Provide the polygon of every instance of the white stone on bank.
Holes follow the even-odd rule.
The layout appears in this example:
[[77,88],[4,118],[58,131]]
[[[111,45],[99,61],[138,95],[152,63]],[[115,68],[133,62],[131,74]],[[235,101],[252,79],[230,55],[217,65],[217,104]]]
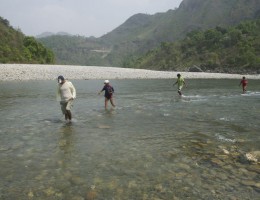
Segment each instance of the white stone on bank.
[[82,79],[80,80],[89,79],[169,79],[176,78],[177,73],[181,73],[184,78],[189,79],[240,79],[245,76],[249,79],[260,79],[260,75],[250,75],[232,74],[216,73],[194,72],[183,72],[163,71],[159,71],[140,69],[123,68],[113,67],[86,66],[59,65],[50,65],[28,64],[0,64],[0,81],[11,81],[18,80],[22,81],[31,80],[52,80],[56,79],[59,75],[63,75],[64,77],[72,80],[75,79]]

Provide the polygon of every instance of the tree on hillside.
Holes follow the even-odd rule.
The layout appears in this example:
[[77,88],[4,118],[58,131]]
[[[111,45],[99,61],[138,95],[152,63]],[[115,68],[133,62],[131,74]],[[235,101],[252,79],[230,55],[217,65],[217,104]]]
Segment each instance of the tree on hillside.
[[260,19],[258,20],[249,21],[241,23],[237,26],[226,28],[218,27],[204,31],[200,31],[196,30],[189,33],[187,35],[182,41],[170,43],[164,42],[157,49],[151,50],[144,56],[137,58],[135,62],[134,61],[130,62],[133,66],[141,68],[185,70],[194,65],[200,66],[204,71],[225,72],[258,72],[260,68]]
[[54,63],[54,55],[52,51],[46,48],[39,42],[34,39],[36,38],[25,36],[20,30],[16,30],[10,26],[9,21],[0,17],[0,63],[38,63],[43,64]]

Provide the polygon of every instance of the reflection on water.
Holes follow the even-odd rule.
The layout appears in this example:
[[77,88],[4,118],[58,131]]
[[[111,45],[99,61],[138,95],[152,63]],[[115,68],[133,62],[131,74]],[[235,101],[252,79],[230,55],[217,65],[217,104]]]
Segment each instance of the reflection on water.
[[189,85],[184,91],[184,97],[180,98],[172,84],[173,80],[112,80],[113,85],[116,91],[115,97],[117,108],[104,110],[104,98],[95,94],[101,89],[103,81],[73,81],[78,94],[73,111],[73,121],[71,125],[65,123],[58,104],[55,100],[55,81],[19,82],[1,83],[0,106],[0,146],[1,161],[0,166],[0,199],[66,199],[70,200],[85,199],[216,199],[259,199],[260,191],[260,175],[259,118],[260,114],[259,105],[260,94],[259,81],[250,81],[250,91],[242,96],[236,80],[187,80]]

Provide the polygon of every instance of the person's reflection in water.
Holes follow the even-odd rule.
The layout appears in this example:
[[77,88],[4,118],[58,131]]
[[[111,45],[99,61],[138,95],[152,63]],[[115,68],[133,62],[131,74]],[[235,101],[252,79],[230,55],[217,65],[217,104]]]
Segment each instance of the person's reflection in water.
[[65,167],[70,164],[71,158],[73,157],[74,141],[73,143],[74,138],[73,137],[74,135],[73,126],[68,124],[63,126],[62,126],[60,130],[60,138],[58,142],[58,146],[61,151],[59,153],[58,162],[61,167]]
[[57,171],[56,184],[58,185],[62,185],[62,187],[70,188],[74,186],[75,184],[82,183],[84,182],[80,174],[80,169],[78,153],[75,152],[75,139],[77,134],[75,132],[75,127],[71,124],[67,124],[63,126],[62,126],[59,132],[60,136],[58,141],[57,154],[57,161],[58,167],[57,165],[58,170]]
[[105,114],[112,117],[112,116],[116,114],[116,110],[115,112],[114,108],[109,108],[111,109],[106,109],[105,112]]

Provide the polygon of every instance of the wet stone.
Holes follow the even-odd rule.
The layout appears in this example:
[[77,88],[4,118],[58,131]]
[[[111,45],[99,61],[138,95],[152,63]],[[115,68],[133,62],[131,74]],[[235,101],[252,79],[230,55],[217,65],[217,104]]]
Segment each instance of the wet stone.
[[177,167],[181,169],[188,170],[190,170],[190,166],[186,164],[182,163],[178,163]]
[[224,166],[225,163],[219,159],[217,158],[212,158],[211,161],[212,163],[220,166]]
[[99,125],[98,128],[101,129],[110,129],[111,127],[112,126],[104,125]]
[[80,185],[84,183],[84,181],[81,177],[73,176],[72,176],[70,180],[72,184],[79,185]]
[[260,188],[260,182],[259,182],[254,185],[254,186],[258,188],[259,190]]
[[85,200],[84,197],[78,196],[74,196],[76,197],[72,197],[71,200]]
[[256,182],[251,180],[245,180],[241,181],[242,184],[246,186],[252,186],[257,188],[260,189],[260,182]]
[[248,153],[247,154],[246,152],[245,157],[248,161],[253,162],[255,163],[260,162],[260,151],[253,151]]
[[228,178],[226,174],[220,173],[218,175],[219,179],[223,180],[227,180]]

